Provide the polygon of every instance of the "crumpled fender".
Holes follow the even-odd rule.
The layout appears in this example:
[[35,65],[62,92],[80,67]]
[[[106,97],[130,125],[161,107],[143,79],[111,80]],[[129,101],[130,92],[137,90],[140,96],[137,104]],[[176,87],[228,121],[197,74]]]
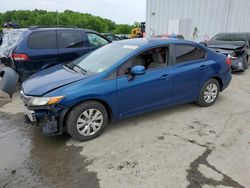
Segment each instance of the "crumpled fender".
[[1,68],[0,66],[0,90],[6,93],[11,97],[13,96],[13,94],[15,91],[19,78],[18,74],[11,68],[9,67],[5,67]]

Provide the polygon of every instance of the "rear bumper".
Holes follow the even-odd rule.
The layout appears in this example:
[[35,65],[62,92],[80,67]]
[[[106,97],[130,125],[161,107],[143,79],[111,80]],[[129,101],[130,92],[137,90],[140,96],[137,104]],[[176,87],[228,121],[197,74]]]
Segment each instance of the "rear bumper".
[[6,66],[11,67],[11,59],[6,57],[0,57],[0,63],[1,63]]
[[0,58],[0,63],[3,63],[5,66],[10,67],[15,70],[18,74],[19,76],[19,80],[22,82],[28,78],[35,73],[34,71],[30,70],[26,63],[27,62],[23,62],[17,63],[10,58],[9,58],[4,57]]
[[24,81],[34,74],[34,72],[26,70],[27,69],[15,69],[18,74],[19,74],[19,78],[20,82],[23,82]]

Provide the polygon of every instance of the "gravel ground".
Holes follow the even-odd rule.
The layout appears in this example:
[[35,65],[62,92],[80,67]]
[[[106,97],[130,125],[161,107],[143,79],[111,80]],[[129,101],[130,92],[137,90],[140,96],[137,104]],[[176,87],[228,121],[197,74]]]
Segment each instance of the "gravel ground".
[[139,188],[152,187],[188,187],[192,188],[201,187],[250,187],[250,128],[249,124],[250,120],[250,74],[247,70],[244,74],[233,74],[233,80],[229,88],[221,94],[216,104],[208,108],[201,108],[193,104],[187,104],[146,114],[110,124],[102,135],[96,139],[82,143],[73,140],[66,135],[54,137],[46,137],[41,134],[40,128],[25,122],[23,115],[23,107],[17,93],[12,100],[0,93],[0,187],[100,187],[104,188],[121,187]]

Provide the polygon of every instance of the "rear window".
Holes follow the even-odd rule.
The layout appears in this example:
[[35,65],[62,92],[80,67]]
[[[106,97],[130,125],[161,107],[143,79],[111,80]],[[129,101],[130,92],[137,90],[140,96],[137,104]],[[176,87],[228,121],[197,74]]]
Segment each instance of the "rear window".
[[56,49],[57,47],[56,36],[56,32],[54,31],[43,31],[41,32],[35,32],[30,35],[28,41],[28,47],[34,49]]
[[84,44],[83,39],[83,32],[81,31],[57,31],[58,41],[58,48],[78,48],[83,47]]
[[247,37],[243,34],[217,34],[212,40],[227,41],[244,41],[244,43],[247,39]]
[[206,51],[202,49],[192,45],[176,45],[175,48],[176,59],[176,63],[181,63],[191,61],[200,60],[205,58],[206,56]]

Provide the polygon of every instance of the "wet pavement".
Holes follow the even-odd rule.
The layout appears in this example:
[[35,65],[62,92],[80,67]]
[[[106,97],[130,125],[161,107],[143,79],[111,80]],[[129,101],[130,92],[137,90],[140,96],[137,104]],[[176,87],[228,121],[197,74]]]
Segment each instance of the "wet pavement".
[[25,122],[23,113],[11,114],[0,112],[0,152],[1,150],[0,159],[0,187],[54,187],[99,187],[97,176],[95,172],[89,172],[85,167],[92,162],[87,160],[79,154],[81,148],[72,146],[70,147],[66,146],[66,142],[70,138],[66,135],[54,137],[44,137],[41,133],[40,128]]

